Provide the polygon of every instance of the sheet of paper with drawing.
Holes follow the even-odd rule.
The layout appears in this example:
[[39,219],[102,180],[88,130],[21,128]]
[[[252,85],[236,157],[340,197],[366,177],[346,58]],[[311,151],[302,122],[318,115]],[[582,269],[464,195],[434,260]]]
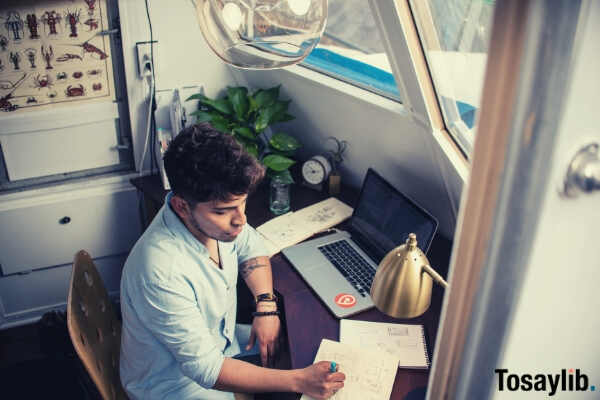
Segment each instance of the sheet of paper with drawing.
[[[346,377],[343,388],[330,398],[337,400],[389,400],[397,370],[397,359],[391,356],[355,347],[323,338],[314,361],[335,361],[339,366],[339,371],[344,373]],[[313,400],[311,396],[303,395],[300,400]]]
[[423,326],[415,324],[400,324],[362,321],[343,319],[340,322],[340,342],[362,348],[376,349],[382,354],[388,354],[394,357],[397,361],[400,368],[406,368],[425,369],[429,367],[429,358],[426,345]]
[[333,197],[327,199],[294,212],[290,212],[278,217],[274,218],[255,229],[265,238],[265,243],[271,256],[277,253],[282,249],[298,243],[308,238],[317,233],[332,227],[340,223],[351,216],[353,209],[344,203]]

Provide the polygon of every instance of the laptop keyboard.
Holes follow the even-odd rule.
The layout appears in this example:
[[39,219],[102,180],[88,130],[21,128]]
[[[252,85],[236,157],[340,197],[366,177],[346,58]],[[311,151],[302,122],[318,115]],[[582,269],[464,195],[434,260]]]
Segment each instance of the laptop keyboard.
[[318,247],[321,252],[357,290],[364,298],[370,291],[371,285],[375,274],[375,270],[368,263],[346,240],[341,240]]

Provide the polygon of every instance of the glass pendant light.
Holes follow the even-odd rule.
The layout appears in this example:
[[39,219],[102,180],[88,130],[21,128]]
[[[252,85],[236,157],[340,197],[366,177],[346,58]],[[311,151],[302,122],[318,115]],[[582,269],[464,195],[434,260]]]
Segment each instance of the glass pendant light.
[[226,62],[234,66],[247,69],[274,69],[298,63],[306,57],[317,44],[325,28],[327,15],[327,0],[191,0],[195,7],[201,31],[205,39],[214,52]]

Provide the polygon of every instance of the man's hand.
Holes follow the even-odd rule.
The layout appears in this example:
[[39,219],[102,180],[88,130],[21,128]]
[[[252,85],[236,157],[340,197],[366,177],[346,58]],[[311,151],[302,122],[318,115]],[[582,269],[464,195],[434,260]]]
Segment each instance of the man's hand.
[[332,362],[326,361],[322,361],[300,370],[301,374],[299,389],[300,392],[316,399],[326,399],[332,396],[340,389],[344,386],[345,375],[341,372],[330,372],[329,369]]
[[[246,346],[246,350],[250,350],[254,345],[255,341],[258,339],[259,346],[262,365],[266,367],[271,366],[279,350],[280,318],[276,315],[271,316],[255,316],[253,321],[251,333],[248,345]],[[275,311],[276,307],[275,303],[267,303],[259,302],[257,306],[257,311],[261,312],[270,311]]]

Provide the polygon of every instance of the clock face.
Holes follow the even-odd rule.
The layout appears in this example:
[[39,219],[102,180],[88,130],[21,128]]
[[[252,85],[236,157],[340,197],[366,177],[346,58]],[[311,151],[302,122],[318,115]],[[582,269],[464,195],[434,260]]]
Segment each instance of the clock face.
[[322,163],[318,161],[313,159],[309,159],[303,164],[302,169],[302,176],[306,182],[314,185],[321,184],[326,178],[326,172],[325,168]]

